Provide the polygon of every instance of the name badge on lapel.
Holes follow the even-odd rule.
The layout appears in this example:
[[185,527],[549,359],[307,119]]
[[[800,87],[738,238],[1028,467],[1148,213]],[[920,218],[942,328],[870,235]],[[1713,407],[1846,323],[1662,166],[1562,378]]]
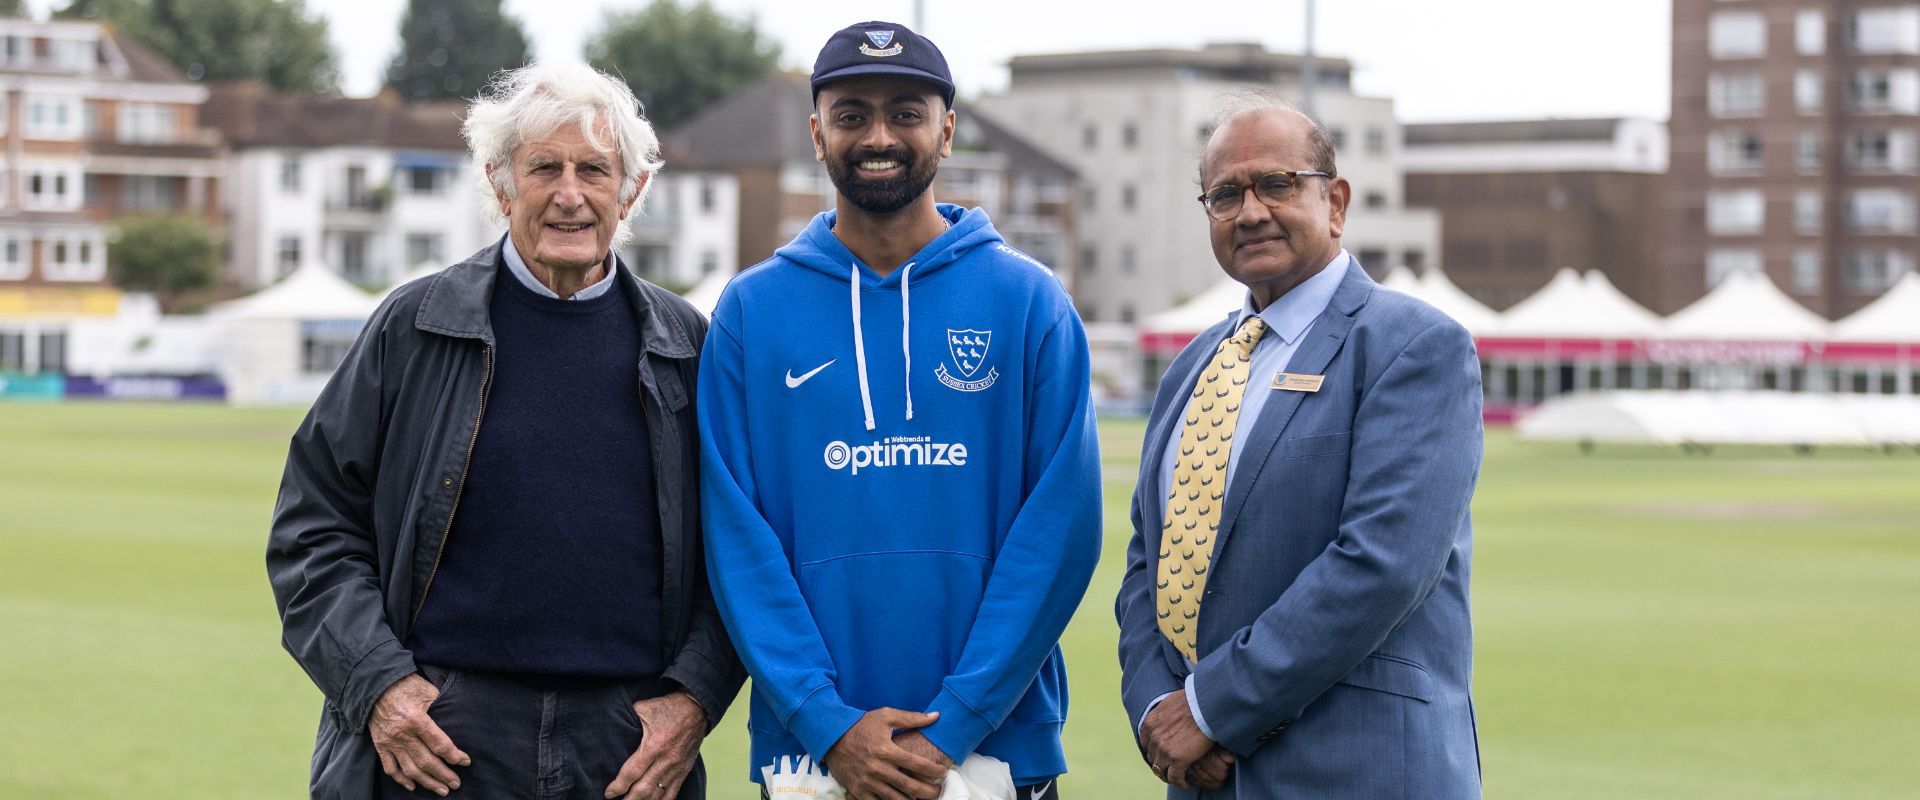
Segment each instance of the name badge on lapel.
[[1297,374],[1277,371],[1270,387],[1274,390],[1314,393],[1320,390],[1324,379],[1324,375]]

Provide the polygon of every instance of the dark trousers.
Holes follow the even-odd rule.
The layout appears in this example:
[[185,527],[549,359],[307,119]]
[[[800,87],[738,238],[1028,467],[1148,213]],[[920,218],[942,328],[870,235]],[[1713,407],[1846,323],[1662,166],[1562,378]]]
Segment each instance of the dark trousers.
[[[1057,800],[1058,796],[1056,789],[1057,779],[1052,779],[1040,783],[1015,787],[1015,796],[1012,800]],[[763,800],[767,800],[770,796],[766,788],[761,785],[759,794]]]
[[[635,700],[661,696],[672,688],[661,680],[609,680],[553,679],[422,666],[422,673],[441,690],[428,715],[473,762],[471,766],[454,768],[462,786],[448,796],[481,800],[603,800],[606,787],[638,747],[644,732],[632,706]],[[706,796],[703,766],[697,761],[681,787],[679,800],[701,800]],[[410,793],[384,774],[380,780],[383,800],[438,797],[423,787]]]

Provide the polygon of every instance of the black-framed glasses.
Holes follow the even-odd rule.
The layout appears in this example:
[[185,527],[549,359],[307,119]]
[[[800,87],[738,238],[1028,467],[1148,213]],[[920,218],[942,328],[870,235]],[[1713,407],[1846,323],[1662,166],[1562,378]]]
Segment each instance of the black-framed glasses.
[[1197,198],[1211,218],[1221,221],[1230,221],[1238,215],[1247,190],[1251,188],[1258,199],[1269,208],[1278,208],[1288,201],[1305,178],[1332,178],[1329,173],[1321,171],[1278,171],[1259,176],[1250,185],[1234,184],[1223,184],[1213,187]]

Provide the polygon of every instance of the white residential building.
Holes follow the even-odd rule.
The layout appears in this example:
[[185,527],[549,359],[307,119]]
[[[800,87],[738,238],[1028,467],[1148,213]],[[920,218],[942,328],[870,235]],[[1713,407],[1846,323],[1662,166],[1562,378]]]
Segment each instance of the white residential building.
[[[1148,50],[1017,56],[1011,62],[1011,83],[1006,93],[982,98],[975,104],[985,114],[1077,171],[1082,192],[1077,211],[1079,253],[1075,300],[1087,320],[1129,322],[1173,306],[1212,285],[1222,276],[1208,241],[1208,221],[1198,203],[1198,160],[1225,93],[1254,86],[1288,97],[1299,93],[1302,60],[1298,56],[1269,52],[1257,45],[1231,44],[1192,50]],[[1348,61],[1322,58],[1316,99],[1317,115],[1337,143],[1339,171],[1355,188],[1343,243],[1378,277],[1395,265],[1421,266],[1437,255],[1440,230],[1435,213],[1403,207],[1399,156],[1401,137],[1390,100],[1352,95]]]
[[372,288],[390,284],[422,264],[450,265],[488,244],[501,232],[487,225],[480,212],[478,178],[460,135],[461,103],[405,104],[389,93],[373,98],[277,94],[251,83],[216,87],[205,111],[208,122],[221,128],[231,145],[227,163],[232,277],[247,285],[266,285],[307,263],[320,263],[351,282]]

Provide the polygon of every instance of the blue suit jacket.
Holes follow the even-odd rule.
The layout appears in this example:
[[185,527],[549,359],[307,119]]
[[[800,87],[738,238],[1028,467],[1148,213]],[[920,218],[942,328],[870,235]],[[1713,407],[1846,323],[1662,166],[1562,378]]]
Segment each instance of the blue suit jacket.
[[[1271,376],[1256,376],[1248,391],[1276,391],[1256,419],[1240,419],[1236,446],[1244,447],[1225,498],[1213,565],[1197,624],[1199,663],[1192,668],[1157,629],[1154,592],[1164,500],[1158,488],[1163,451],[1201,369],[1233,323],[1230,317],[1198,336],[1172,363],[1154,401],[1131,513],[1135,529],[1117,604],[1124,701],[1136,730],[1153,698],[1180,689],[1188,671],[1194,672],[1199,706],[1216,739],[1239,757],[1233,782],[1217,796],[1247,798],[1475,798],[1480,792],[1477,739],[1470,697],[1471,641],[1468,590],[1471,537],[1468,507],[1483,449],[1479,368],[1472,340],[1457,323],[1419,301],[1380,287],[1354,267],[1285,370],[1326,376],[1318,393],[1271,390]],[[1174,798],[1200,795],[1171,789]]]

